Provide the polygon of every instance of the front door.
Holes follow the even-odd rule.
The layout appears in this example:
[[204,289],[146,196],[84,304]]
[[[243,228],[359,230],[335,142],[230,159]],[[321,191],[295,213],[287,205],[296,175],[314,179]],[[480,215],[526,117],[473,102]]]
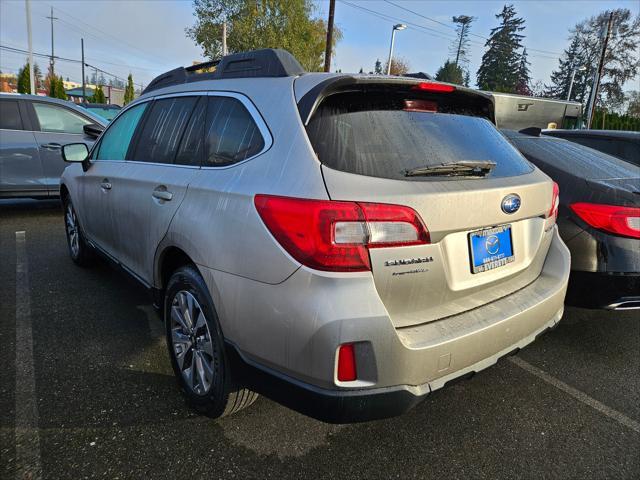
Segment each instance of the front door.
[[88,238],[110,255],[116,256],[116,226],[118,219],[118,213],[113,210],[113,194],[122,188],[122,184],[114,180],[123,176],[127,166],[125,160],[133,135],[148,104],[143,102],[130,108],[109,126],[92,152],[89,168],[78,180],[81,199],[76,209],[80,217],[80,222]]
[[62,146],[70,143],[83,142],[90,148],[94,139],[84,134],[83,126],[93,122],[88,118],[61,105],[36,101],[27,103],[34,109],[34,117],[39,125],[39,130],[36,125],[34,133],[39,149],[43,172],[44,182],[51,195],[58,195],[61,175],[66,166],[61,154]]

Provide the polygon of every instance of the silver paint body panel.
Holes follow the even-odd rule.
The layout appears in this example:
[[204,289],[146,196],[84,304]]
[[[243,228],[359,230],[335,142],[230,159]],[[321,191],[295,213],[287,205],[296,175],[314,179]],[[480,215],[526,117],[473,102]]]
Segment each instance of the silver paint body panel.
[[[87,236],[149,284],[161,289],[164,252],[173,247],[184,251],[200,271],[213,298],[225,338],[238,347],[244,356],[311,384],[331,388],[378,388],[402,385],[414,390],[434,389],[471,367],[478,368],[494,363],[502,351],[531,342],[537,333],[561,318],[570,262],[568,251],[544,215],[550,209],[552,182],[537,169],[530,174],[498,180],[464,181],[404,182],[348,174],[324,168],[316,157],[298,113],[296,100],[328,75],[310,74],[298,78],[244,79],[204,81],[156,90],[138,102],[162,95],[227,92],[243,96],[255,106],[254,116],[269,130],[269,146],[252,158],[228,167],[205,168],[95,161],[85,173],[78,164],[67,168],[62,179],[75,203]],[[254,197],[257,193],[316,199],[358,200],[409,205],[417,210],[430,230],[432,245],[371,250],[373,272],[349,273],[321,272],[300,265],[275,241],[255,210]],[[517,259],[513,264],[478,275],[470,274],[466,239],[469,231],[506,223],[512,224]],[[344,342],[362,342],[358,381],[342,384],[335,376],[335,349]],[[386,260],[432,255],[428,275],[397,277],[391,273],[409,266],[381,267]],[[509,216],[499,208],[503,196],[516,192],[522,199],[522,208]],[[152,199],[152,191],[162,184],[179,195],[162,206]],[[112,180],[113,188],[104,195],[99,186],[104,177]]]

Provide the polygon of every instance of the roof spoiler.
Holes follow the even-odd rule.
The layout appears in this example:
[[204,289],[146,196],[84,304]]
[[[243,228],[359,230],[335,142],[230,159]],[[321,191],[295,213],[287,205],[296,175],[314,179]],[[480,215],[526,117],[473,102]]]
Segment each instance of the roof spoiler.
[[[397,77],[392,77],[380,75],[340,75],[330,77],[314,86],[298,100],[298,110],[303,123],[306,126],[317,109],[324,99],[337,93],[349,91],[356,89],[367,89],[371,92],[371,88],[386,86],[409,89],[422,83],[419,78]],[[495,105],[493,97],[483,92],[460,86],[455,86],[455,92],[449,95],[463,96],[474,101],[488,119],[495,125]]]
[[306,73],[304,69],[293,55],[284,49],[261,49],[227,55],[219,59],[206,62],[187,67],[180,67],[160,75],[150,82],[148,86],[144,89],[143,94],[162,88],[175,85],[205,80],[236,78],[281,77],[297,76]]

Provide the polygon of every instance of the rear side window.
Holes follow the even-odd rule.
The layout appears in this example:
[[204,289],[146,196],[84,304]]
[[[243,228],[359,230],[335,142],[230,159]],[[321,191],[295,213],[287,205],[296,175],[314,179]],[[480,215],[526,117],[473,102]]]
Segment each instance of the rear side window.
[[20,114],[17,100],[0,100],[0,129],[18,130],[22,130],[23,126]]
[[198,97],[176,97],[155,101],[144,123],[141,133],[137,139],[135,151],[130,160],[146,162],[172,164],[176,155],[183,134],[190,118]]
[[446,103],[436,98],[425,100],[414,98],[408,99],[397,93],[348,92],[334,95],[325,100],[311,119],[307,128],[307,133],[320,161],[330,168],[360,175],[402,180],[423,181],[449,179],[464,179],[466,177],[436,177],[420,176],[406,177],[405,172],[413,169],[463,161],[492,161],[497,165],[485,178],[492,178],[518,175],[530,172],[533,168],[512,145],[504,139],[491,122],[484,117],[468,115],[458,104],[455,108],[448,108]]
[[34,102],[33,106],[40,125],[40,131],[54,133],[83,134],[83,126],[92,123],[80,115],[60,106],[47,104],[39,102]]
[[226,97],[209,97],[206,123],[207,127],[206,138],[206,156],[203,166],[224,166],[239,162],[251,157],[261,152],[266,144],[257,125],[251,115],[240,101],[234,98]]
[[103,135],[100,141],[97,154],[95,158],[99,160],[124,160],[133,135],[142,115],[147,107],[147,103],[141,103],[131,108],[118,117],[110,126]]
[[200,166],[204,151],[205,126],[207,102],[206,98],[200,98],[183,133],[181,142],[174,163],[182,165]]

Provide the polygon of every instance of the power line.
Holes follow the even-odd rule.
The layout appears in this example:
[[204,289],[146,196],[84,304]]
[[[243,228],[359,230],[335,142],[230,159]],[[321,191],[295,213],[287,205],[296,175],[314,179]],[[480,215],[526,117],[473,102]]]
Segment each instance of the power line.
[[[401,5],[400,5],[389,0],[383,0],[387,3],[422,18],[438,24],[455,30],[455,27],[452,26],[414,11]],[[530,48],[527,48],[528,51],[550,54],[560,56],[562,53]],[[489,38],[482,35],[471,32],[470,31],[468,35],[480,38],[488,42]]]
[[[107,71],[100,68],[94,65],[85,62],[85,66],[92,68],[97,71],[121,81],[126,83],[127,80],[119,76]],[[0,49],[16,53],[26,54],[30,53],[26,50],[20,49],[4,45],[0,45]],[[78,64],[82,64],[81,60],[67,58],[63,57],[55,56],[54,58],[57,60],[70,62]],[[50,55],[39,53],[33,52],[33,56],[43,58],[50,58]],[[144,85],[139,83],[135,84],[142,88]]]
[[[74,21],[84,25],[92,30],[97,32],[108,38],[129,48],[137,51],[141,53],[148,58],[153,56],[156,60],[160,60],[164,63],[171,63],[167,59],[163,59],[159,57],[154,54],[150,54],[131,44],[94,26],[89,24],[86,22],[56,7],[55,9],[58,13],[66,16],[74,20]],[[84,32],[87,33],[92,34],[92,32]],[[64,23],[70,24],[68,21]]]

